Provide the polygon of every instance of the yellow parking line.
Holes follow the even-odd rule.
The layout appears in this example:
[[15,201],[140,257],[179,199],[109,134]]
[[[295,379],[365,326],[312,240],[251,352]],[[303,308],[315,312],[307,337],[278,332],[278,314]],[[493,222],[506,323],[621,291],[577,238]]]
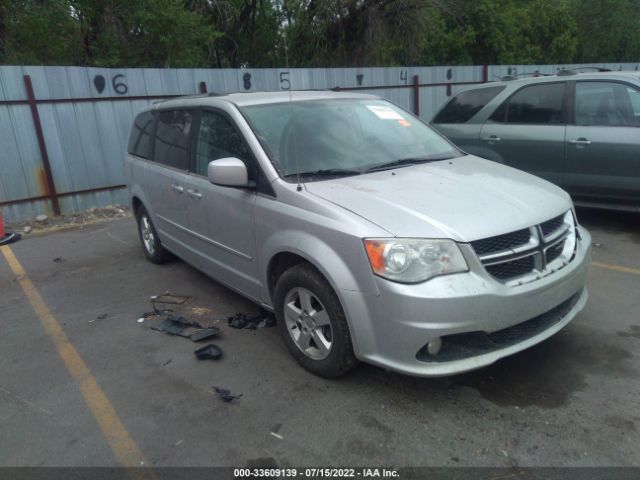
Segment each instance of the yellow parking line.
[[85,363],[69,340],[60,324],[55,318],[36,289],[12,251],[8,246],[0,246],[0,250],[17,279],[25,295],[38,316],[44,328],[52,340],[68,371],[78,384],[85,401],[105,436],[119,464],[128,467],[140,466],[146,464],[143,454],[130,436],[110,401],[93,376]]
[[612,270],[620,272],[633,274],[640,275],[640,269],[628,267],[612,264],[594,261],[590,264],[595,267],[600,268]]

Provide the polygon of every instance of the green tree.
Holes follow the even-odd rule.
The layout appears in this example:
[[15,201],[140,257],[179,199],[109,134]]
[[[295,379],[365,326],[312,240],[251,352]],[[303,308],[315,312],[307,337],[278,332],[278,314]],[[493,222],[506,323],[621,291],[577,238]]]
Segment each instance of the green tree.
[[77,39],[79,31],[78,23],[74,20],[69,2],[53,0],[32,0],[20,1],[0,0],[0,62],[7,64],[45,64],[74,65],[82,57]]
[[640,0],[0,0],[0,63],[117,66],[200,67],[264,67],[283,66],[288,58],[290,66],[366,66],[472,64],[532,64],[640,61]]
[[84,63],[89,65],[108,66],[140,66],[173,67],[202,66],[210,48],[220,34],[199,15],[185,8],[184,2],[177,0],[112,0],[108,1],[84,0],[72,0],[74,14],[79,24]]
[[548,64],[563,63],[571,63],[575,56],[577,48],[577,27],[575,18],[573,17],[570,3],[564,0],[532,0],[521,3],[515,15],[519,30],[519,41],[520,56],[518,63]]
[[633,62],[640,61],[640,0],[573,0],[572,5],[572,11],[577,23],[577,49],[575,62]]
[[244,65],[255,67],[278,65],[281,59],[277,47],[280,38],[281,12],[272,0],[229,0],[225,1],[193,0],[187,4],[190,10],[202,16],[206,24],[211,25],[218,33],[212,48],[208,53],[207,60],[208,65],[220,67],[237,67]]

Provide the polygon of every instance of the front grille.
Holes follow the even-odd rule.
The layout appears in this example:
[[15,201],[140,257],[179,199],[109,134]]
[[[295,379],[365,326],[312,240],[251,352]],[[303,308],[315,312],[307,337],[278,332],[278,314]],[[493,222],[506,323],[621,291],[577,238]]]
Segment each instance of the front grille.
[[471,242],[472,246],[478,255],[493,253],[511,249],[525,244],[529,242],[531,234],[529,228],[516,231]]
[[534,257],[530,255],[522,258],[506,262],[485,266],[486,270],[493,276],[501,280],[507,280],[524,275],[532,271],[535,267]]
[[564,214],[547,221],[540,224],[540,227],[544,236],[548,236],[558,230],[564,223]]
[[416,355],[417,359],[424,362],[444,362],[465,359],[499,350],[520,343],[541,333],[561,321],[577,303],[582,292],[578,292],[564,302],[542,314],[526,321],[507,328],[490,333],[480,331],[442,336],[442,346],[438,354],[434,356],[429,354],[426,345],[419,350]]
[[556,259],[561,255],[565,245],[566,240],[562,240],[546,250],[546,262],[549,263]]
[[487,272],[498,281],[505,283],[514,282],[521,278],[520,282],[533,280],[545,272],[547,264],[561,257],[564,251],[566,239],[576,233],[565,226],[565,214],[553,218],[533,227],[491,237],[472,241],[471,245]]

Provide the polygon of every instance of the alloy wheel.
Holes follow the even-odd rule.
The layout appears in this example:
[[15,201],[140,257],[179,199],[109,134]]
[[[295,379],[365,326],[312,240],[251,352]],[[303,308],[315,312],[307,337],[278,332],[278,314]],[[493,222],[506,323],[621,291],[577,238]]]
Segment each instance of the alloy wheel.
[[149,218],[146,214],[141,217],[140,222],[140,229],[143,243],[146,250],[149,255],[153,255],[155,251],[155,239],[151,223]]
[[322,360],[329,356],[332,346],[333,334],[329,315],[319,299],[310,291],[301,287],[297,287],[290,290],[285,297],[284,308],[284,319],[289,334],[296,345],[305,355],[315,360]]

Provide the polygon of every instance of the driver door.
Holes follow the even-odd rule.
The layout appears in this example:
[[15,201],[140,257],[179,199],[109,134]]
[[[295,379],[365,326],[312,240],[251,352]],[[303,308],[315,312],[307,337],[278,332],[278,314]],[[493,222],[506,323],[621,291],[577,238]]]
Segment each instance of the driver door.
[[255,177],[255,162],[249,148],[230,117],[220,110],[202,110],[199,115],[199,121],[194,141],[194,169],[187,181],[186,196],[186,208],[192,238],[193,254],[197,256],[197,265],[206,273],[232,288],[256,299],[260,298],[260,283],[257,278],[256,251],[254,228],[254,210],[256,198],[255,190],[215,185],[208,180],[207,169],[210,161],[227,157],[236,157],[244,161],[248,168],[249,178]]

